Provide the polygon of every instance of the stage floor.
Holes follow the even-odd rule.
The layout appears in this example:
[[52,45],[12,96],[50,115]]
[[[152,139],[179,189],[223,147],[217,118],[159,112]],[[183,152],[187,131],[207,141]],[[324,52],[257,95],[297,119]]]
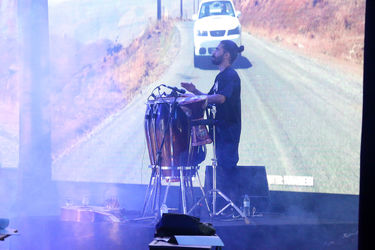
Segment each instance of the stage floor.
[[[202,222],[209,222],[213,224],[219,236],[225,244],[224,249],[341,249],[357,249],[357,242],[358,222],[350,219],[344,220],[317,219],[312,216],[290,216],[274,213],[250,218],[250,224],[246,224],[243,219],[201,219]],[[135,213],[125,214],[127,221],[117,223],[108,221],[86,222],[62,221],[60,216],[15,218],[11,220],[11,227],[19,230],[19,235],[7,238],[4,242],[0,242],[0,249],[33,249],[37,250],[84,249],[148,249],[148,244],[153,240],[155,231],[155,223],[151,220],[134,221]]]

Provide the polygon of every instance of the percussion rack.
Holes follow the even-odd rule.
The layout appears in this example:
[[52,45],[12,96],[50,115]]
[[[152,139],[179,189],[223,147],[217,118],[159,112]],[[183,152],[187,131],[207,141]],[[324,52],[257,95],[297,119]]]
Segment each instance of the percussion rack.
[[[230,206],[234,208],[247,224],[251,222],[249,220],[245,215],[223,192],[217,189],[216,176],[217,161],[216,154],[216,131],[215,124],[216,106],[212,105],[206,108],[207,120],[192,121],[191,119],[188,119],[188,134],[189,138],[187,166],[176,166],[173,157],[173,138],[172,134],[173,122],[173,117],[177,104],[178,93],[173,90],[169,97],[173,97],[173,102],[164,102],[169,105],[169,113],[161,143],[156,153],[156,159],[152,158],[152,159],[156,164],[148,166],[152,169],[150,180],[147,189],[141,219],[153,219],[158,220],[163,212],[168,212],[163,210],[163,206],[166,206],[166,202],[171,182],[172,177],[163,177],[167,180],[167,184],[162,203],[161,205],[162,170],[166,168],[177,170],[179,172],[180,192],[182,204],[182,214],[190,214],[204,199],[206,207],[211,218],[221,215]],[[199,166],[191,166],[192,154],[193,147],[192,142],[192,127],[197,125],[208,125],[212,130],[213,136],[212,140],[213,144],[213,152],[212,165],[213,169],[212,180],[213,187],[206,194],[201,183],[198,171]],[[187,203],[186,196],[187,188],[191,193],[192,189],[192,177],[196,175],[203,195],[191,208],[188,212],[187,209]],[[165,142],[165,138],[168,131],[170,139],[171,166],[162,166],[162,150]],[[217,211],[217,196],[221,196],[227,203],[224,207]],[[212,195],[212,210],[211,210],[207,200],[208,195]],[[149,217],[145,217],[150,205],[153,216]],[[184,175],[184,171],[188,169],[193,170],[187,176]],[[153,122],[154,133],[156,137],[156,130],[155,119],[152,120]],[[160,91],[160,86],[154,89]],[[208,109],[212,109],[209,115]],[[153,114],[154,118],[156,115],[154,110]],[[151,94],[150,97],[155,97],[155,95]]]

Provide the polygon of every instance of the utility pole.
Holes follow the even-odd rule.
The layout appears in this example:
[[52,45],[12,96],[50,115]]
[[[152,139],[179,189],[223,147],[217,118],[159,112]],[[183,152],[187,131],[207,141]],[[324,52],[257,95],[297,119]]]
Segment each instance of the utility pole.
[[157,20],[161,20],[161,0],[157,0]]
[[183,19],[183,0],[180,0],[180,19]]

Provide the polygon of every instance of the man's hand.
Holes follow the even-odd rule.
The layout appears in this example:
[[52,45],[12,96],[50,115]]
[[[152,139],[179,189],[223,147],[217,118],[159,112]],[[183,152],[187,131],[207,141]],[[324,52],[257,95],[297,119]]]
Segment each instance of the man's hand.
[[194,84],[193,83],[181,82],[181,87],[182,87],[189,91],[190,92],[194,93],[196,90],[196,88]]

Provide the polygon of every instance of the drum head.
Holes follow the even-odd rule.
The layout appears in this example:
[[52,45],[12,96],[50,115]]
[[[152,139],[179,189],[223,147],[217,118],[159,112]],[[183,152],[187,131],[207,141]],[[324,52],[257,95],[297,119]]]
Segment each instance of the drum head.
[[207,96],[205,95],[196,95],[197,96],[180,97],[182,98],[178,100],[178,103],[181,105],[185,105],[193,103],[201,102],[205,102],[207,100]]

